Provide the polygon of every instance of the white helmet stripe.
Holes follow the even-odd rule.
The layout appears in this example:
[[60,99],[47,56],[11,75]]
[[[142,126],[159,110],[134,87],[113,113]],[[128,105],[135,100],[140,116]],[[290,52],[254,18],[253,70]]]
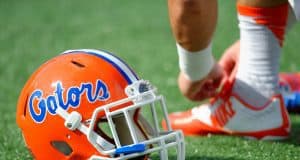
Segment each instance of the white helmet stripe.
[[139,79],[135,73],[134,73],[130,67],[119,58],[106,51],[102,51],[93,49],[78,49],[74,50],[68,50],[62,53],[63,54],[71,53],[76,52],[84,52],[90,54],[92,54],[103,59],[108,62],[112,64],[124,77],[127,80],[128,84],[132,84],[133,82],[138,80]]

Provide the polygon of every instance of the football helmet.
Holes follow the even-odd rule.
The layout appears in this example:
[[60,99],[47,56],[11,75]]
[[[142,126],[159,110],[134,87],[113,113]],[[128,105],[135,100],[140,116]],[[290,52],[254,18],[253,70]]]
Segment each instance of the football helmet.
[[[185,156],[184,139],[183,135],[181,131],[173,131],[168,123],[167,110],[163,96],[158,94],[156,88],[147,81],[139,79],[130,67],[119,58],[108,52],[89,49],[81,49],[77,50],[69,50],[51,59],[39,67],[31,76],[25,85],[20,95],[17,106],[16,121],[21,130],[26,145],[36,160],[47,160],[51,159],[62,160],[88,159],[93,160],[128,159],[149,159],[153,156],[157,156],[161,159],[167,159],[171,150],[178,160],[183,160]],[[168,129],[164,131],[160,124],[160,119],[167,119]]]

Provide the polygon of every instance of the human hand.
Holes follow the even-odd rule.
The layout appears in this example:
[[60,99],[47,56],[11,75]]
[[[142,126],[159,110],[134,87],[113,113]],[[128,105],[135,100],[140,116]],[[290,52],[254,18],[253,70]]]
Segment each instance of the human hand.
[[230,78],[230,79],[234,78],[236,73],[239,59],[240,49],[240,42],[239,40],[234,43],[228,48],[226,49],[218,63],[219,63],[220,67],[223,68],[224,74],[223,78],[222,76],[222,80],[221,84],[223,84],[226,80]]
[[204,78],[200,80],[196,81],[192,81],[187,78],[184,73],[181,72],[178,77],[178,82],[179,88],[181,92],[184,96],[190,100],[195,101],[200,101],[205,99],[216,95],[217,93],[217,89],[219,86],[222,80],[224,72],[222,68],[216,63],[208,75]]
[[217,94],[217,90],[221,84],[222,85],[228,78],[233,78],[236,74],[240,48],[240,41],[237,41],[227,49],[225,51],[218,63],[216,63],[210,73],[204,78],[200,80],[196,81],[191,81],[181,72],[178,77],[178,82],[179,88],[181,92],[184,96],[190,100],[195,101],[200,101],[214,96]]

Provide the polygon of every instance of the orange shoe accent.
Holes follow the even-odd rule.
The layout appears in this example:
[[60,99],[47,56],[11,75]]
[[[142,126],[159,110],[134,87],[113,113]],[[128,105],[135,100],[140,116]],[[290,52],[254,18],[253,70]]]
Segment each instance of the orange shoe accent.
[[214,113],[211,115],[212,123],[217,126],[222,127],[226,125],[229,120],[233,117],[236,112],[235,111],[232,107],[232,105],[230,101],[228,101],[226,105],[226,103],[220,105],[220,107],[216,109]]
[[[171,127],[176,130],[181,129],[186,136],[193,135],[205,135],[209,133],[216,134],[222,134],[242,136],[260,140],[274,140],[287,138],[289,136],[290,128],[290,123],[288,114],[286,108],[285,108],[283,99],[281,95],[274,95],[269,101],[269,102],[259,108],[252,106],[244,101],[237,95],[231,91],[232,84],[226,83],[220,93],[208,104],[204,104],[187,111],[174,113],[170,114],[169,117],[171,123]],[[163,120],[163,127],[166,128],[165,122]]]
[[[179,112],[173,113],[169,115],[169,119],[171,123],[172,129],[177,130],[182,130],[185,135],[205,135],[209,133],[214,133],[219,134],[223,133],[220,130],[205,124],[200,121],[196,120],[193,116],[191,110],[189,110],[185,112]],[[163,128],[165,129],[167,128],[165,120],[163,120],[162,123]]]
[[237,8],[240,15],[253,17],[257,24],[263,25],[269,28],[274,34],[277,38],[280,44],[280,46],[283,46],[284,36],[285,32],[285,28],[287,24],[288,14],[288,3],[279,6],[268,8],[262,8],[256,7],[244,6],[237,4]]

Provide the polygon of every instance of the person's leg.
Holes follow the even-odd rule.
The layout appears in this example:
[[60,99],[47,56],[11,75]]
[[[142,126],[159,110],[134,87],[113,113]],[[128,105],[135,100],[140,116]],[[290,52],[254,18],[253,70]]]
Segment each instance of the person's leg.
[[204,104],[185,112],[179,112],[169,115],[171,123],[173,129],[181,129],[185,135],[198,135],[210,133],[218,133],[236,135],[257,139],[281,139],[289,137],[290,127],[290,123],[288,114],[282,97],[278,92],[278,72],[280,52],[283,41],[287,17],[288,7],[286,1],[278,0],[251,0],[247,1],[238,1],[238,8],[241,34],[240,55],[239,61],[232,61],[231,58],[235,58],[238,56],[228,57],[230,62],[238,62],[237,75],[232,76],[233,80],[231,78],[226,82],[217,96],[212,99],[210,103]]
[[243,99],[247,102],[257,107],[264,106],[271,96],[278,93],[278,82],[279,60],[284,39],[284,35],[287,22],[288,8],[288,4],[287,0],[238,0],[237,3],[238,15],[240,31],[240,58],[234,87],[234,91]]

